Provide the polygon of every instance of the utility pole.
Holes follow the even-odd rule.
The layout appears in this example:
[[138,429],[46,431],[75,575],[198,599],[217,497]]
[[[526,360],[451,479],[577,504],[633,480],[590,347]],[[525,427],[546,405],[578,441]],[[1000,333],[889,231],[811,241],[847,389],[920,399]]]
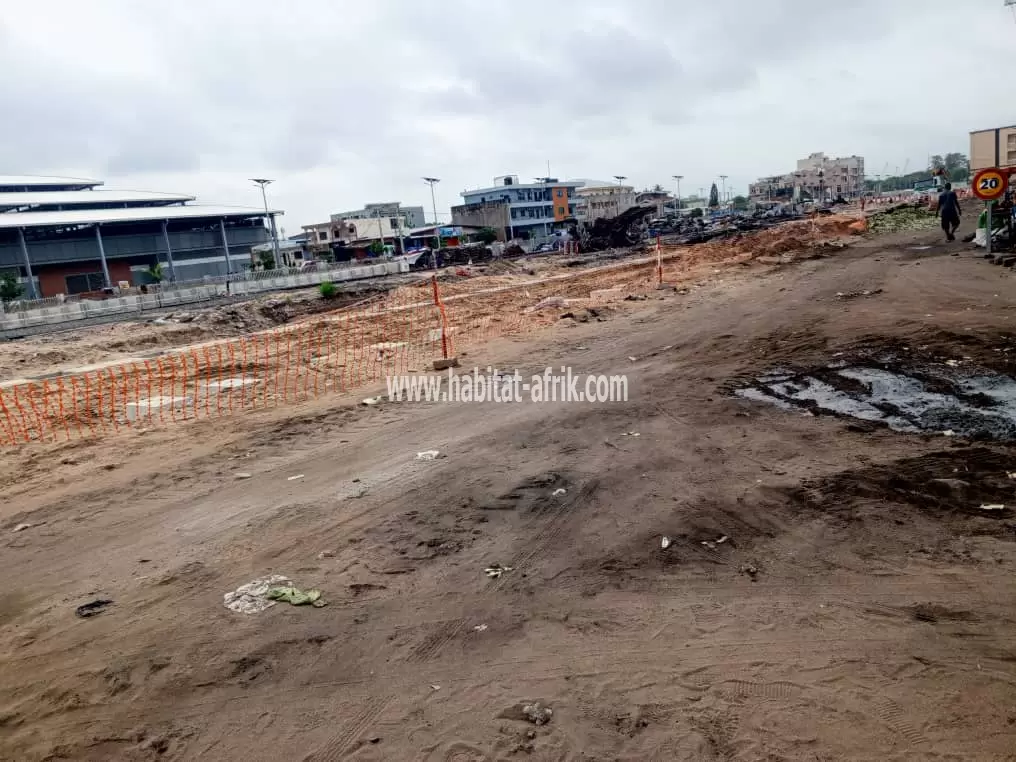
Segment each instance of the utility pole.
[[274,259],[277,267],[281,267],[280,252],[276,224],[274,216],[269,213],[266,192],[266,186],[274,181],[270,179],[262,178],[251,178],[250,180],[257,185],[259,185],[262,192],[265,214],[269,221],[273,244]]
[[437,269],[437,257],[435,252],[441,248],[439,228],[439,223],[437,216],[435,194],[434,185],[441,180],[435,177],[423,177],[424,182],[429,183],[432,200],[432,209],[433,213],[435,238],[437,243],[436,248],[432,253],[432,265],[433,269]]
[[682,175],[675,175],[671,177],[676,181],[677,185],[677,191],[678,211],[682,210],[682,203],[681,196],[680,183],[684,176]]
[[724,199],[724,204],[726,200],[726,188],[725,183],[728,176],[726,175],[719,175],[722,184],[721,199]]

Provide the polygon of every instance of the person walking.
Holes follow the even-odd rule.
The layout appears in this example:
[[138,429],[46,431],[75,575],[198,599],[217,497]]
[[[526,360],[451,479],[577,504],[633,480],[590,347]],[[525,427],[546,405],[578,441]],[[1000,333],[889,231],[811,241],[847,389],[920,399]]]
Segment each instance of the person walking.
[[943,191],[939,196],[936,214],[941,217],[941,225],[949,241],[955,241],[955,232],[960,224],[961,213],[959,201],[957,195],[952,189],[951,183],[946,183]]

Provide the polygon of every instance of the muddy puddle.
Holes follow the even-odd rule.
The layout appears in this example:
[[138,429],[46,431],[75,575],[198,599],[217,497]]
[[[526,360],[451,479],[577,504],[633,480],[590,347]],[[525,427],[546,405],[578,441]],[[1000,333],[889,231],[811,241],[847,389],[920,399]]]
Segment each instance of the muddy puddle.
[[778,371],[757,378],[750,384],[734,391],[742,398],[773,405],[785,410],[797,409],[840,416],[885,426],[895,431],[911,433],[924,432],[943,433],[979,439],[1016,440],[1016,382],[1010,377],[985,371],[962,372],[954,367],[910,369],[884,365],[835,362],[824,367],[804,372]]

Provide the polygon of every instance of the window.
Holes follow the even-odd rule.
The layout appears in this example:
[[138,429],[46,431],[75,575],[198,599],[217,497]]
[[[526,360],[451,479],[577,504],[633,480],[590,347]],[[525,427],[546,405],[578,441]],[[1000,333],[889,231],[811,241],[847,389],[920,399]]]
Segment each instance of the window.
[[322,231],[318,231],[318,240],[321,241],[327,241],[328,239],[328,232],[323,230]]
[[65,276],[66,294],[78,294],[87,292],[100,291],[104,288],[105,282],[104,277],[102,272],[89,273]]
[[564,215],[566,212],[565,207],[561,206],[560,205],[557,209],[558,216],[559,215]]
[[563,190],[561,189],[557,189],[556,194],[557,198],[562,198],[563,196]]
[[399,219],[394,217],[389,219],[389,222],[392,229],[396,229],[400,227]]

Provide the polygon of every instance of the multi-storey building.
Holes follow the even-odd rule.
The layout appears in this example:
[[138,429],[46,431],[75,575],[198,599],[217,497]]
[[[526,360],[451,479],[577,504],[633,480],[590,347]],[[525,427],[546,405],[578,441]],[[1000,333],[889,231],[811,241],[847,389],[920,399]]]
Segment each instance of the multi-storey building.
[[785,175],[764,177],[749,186],[749,194],[752,200],[757,202],[783,200],[799,196],[802,191],[817,199],[829,199],[839,197],[852,198],[860,196],[864,190],[864,158],[859,156],[829,158],[824,153],[818,152],[798,161],[796,170]]
[[460,193],[466,206],[496,202],[502,202],[508,205],[508,223],[512,237],[524,232],[531,237],[547,236],[552,232],[554,223],[566,220],[575,215],[574,202],[577,189],[583,185],[583,181],[561,181],[556,178],[541,178],[535,183],[520,184],[516,175],[495,178],[495,185],[474,190],[465,190]]
[[1016,167],[1016,125],[970,132],[970,171],[975,172],[986,168],[999,167]]
[[393,229],[403,228],[407,230],[420,227],[426,224],[423,206],[405,206],[398,202],[366,203],[363,209],[341,212],[330,215],[332,221],[372,219],[387,217]]
[[636,195],[633,187],[628,185],[612,184],[599,184],[597,185],[586,185],[576,190],[577,202],[575,208],[575,219],[580,222],[591,223],[600,218],[612,218],[637,205]]

